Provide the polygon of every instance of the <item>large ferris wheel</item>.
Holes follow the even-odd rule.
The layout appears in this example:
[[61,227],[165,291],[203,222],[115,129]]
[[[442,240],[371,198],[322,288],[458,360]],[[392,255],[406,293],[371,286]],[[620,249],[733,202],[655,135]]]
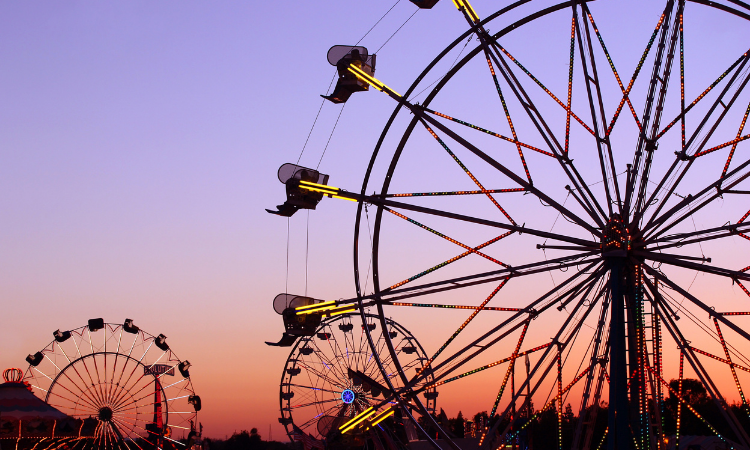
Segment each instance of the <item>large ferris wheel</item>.
[[[750,155],[745,126],[750,110],[750,40],[727,40],[708,25],[717,23],[747,31],[750,6],[740,1],[670,0],[637,4],[641,35],[617,23],[633,5],[620,2],[572,0],[538,8],[523,0],[483,15],[465,0],[452,1],[468,29],[434,59],[404,92],[375,76],[373,58],[357,48],[339,59],[340,83],[332,97],[345,102],[350,94],[371,86],[394,100],[396,107],[377,141],[359,193],[332,187],[318,171],[288,165],[279,175],[289,195],[283,215],[314,206],[326,196],[358,201],[354,251],[356,297],[297,308],[296,315],[333,314],[356,307],[362,315],[375,314],[384,329],[391,318],[429,330],[424,367],[411,372],[387,335],[384,348],[398,370],[398,384],[384,378],[391,395],[372,407],[386,409],[392,401],[403,405],[418,427],[429,423],[452,449],[461,448],[418,397],[426,389],[441,390],[441,401],[461,405],[483,404],[491,419],[476,440],[480,449],[522,444],[522,435],[545,411],[556,411],[558,448],[666,448],[693,431],[680,429],[681,417],[690,415],[729,447],[750,448],[747,424],[750,412],[743,388],[750,381],[749,326]],[[683,398],[683,379],[696,378],[717,410],[717,415],[708,419]],[[562,436],[564,403],[572,403],[577,419],[570,435]],[[667,433],[665,398],[676,398],[676,431]],[[594,426],[603,415],[608,425],[601,430]],[[414,2],[430,8],[437,2]],[[421,434],[439,448],[433,436]]]

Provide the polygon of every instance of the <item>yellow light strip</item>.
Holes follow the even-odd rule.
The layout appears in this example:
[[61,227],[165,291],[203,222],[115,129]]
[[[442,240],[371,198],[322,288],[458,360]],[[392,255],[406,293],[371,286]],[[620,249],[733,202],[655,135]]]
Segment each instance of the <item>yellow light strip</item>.
[[353,65],[348,66],[348,70],[354,74],[360,79],[365,82],[371,85],[377,89],[384,92],[387,90],[388,92],[397,96],[400,97],[402,96],[395,91],[383,83],[371,76],[358,67]]
[[473,8],[467,0],[453,0],[454,5],[460,10],[463,8],[469,16],[472,21],[476,23],[480,22],[479,17]]
[[320,308],[301,311],[297,311],[296,315],[316,314],[319,313],[333,309],[334,309],[338,306],[334,305],[332,305],[323,307]]
[[347,200],[357,202],[357,200],[352,198],[344,197],[336,195],[332,195],[331,198],[334,198]]
[[339,188],[334,187],[326,185],[315,183],[302,180],[304,181],[300,181],[300,185],[315,187],[321,189],[325,189],[330,190],[335,192],[339,190]]
[[326,302],[311,304],[312,305],[307,305],[295,308],[295,310],[299,311],[309,309],[316,308],[329,305],[334,304],[337,302],[335,301],[326,301]]
[[354,311],[356,310],[356,307],[349,307],[351,308],[346,308],[342,310],[332,312],[328,314],[328,315],[332,317],[333,316],[342,314]]
[[342,434],[350,430],[370,416],[376,412],[372,406],[371,406],[355,417],[348,422],[338,428]]
[[373,421],[370,426],[374,426],[373,427],[395,413],[395,410],[391,407],[383,413],[373,419]]

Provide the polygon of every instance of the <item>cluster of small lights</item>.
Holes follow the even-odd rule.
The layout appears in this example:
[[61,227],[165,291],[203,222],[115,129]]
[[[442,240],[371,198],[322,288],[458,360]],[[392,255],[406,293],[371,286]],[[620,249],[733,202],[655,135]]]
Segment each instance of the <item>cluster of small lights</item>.
[[726,316],[739,316],[750,315],[750,312],[723,312],[725,313],[721,313],[721,315]]
[[[607,59],[619,86],[624,95],[624,98],[627,102],[636,123],[640,131],[642,131],[642,125],[635,110],[622,82],[604,42],[603,38],[600,33],[590,12],[587,15],[597,36],[604,53]],[[608,136],[611,129],[611,127],[607,133]]]
[[[395,284],[386,289],[387,290],[394,289],[428,274],[432,272],[467,256],[473,253],[472,251],[467,251],[435,266],[417,274],[409,278]],[[509,231],[478,246],[473,248],[473,250],[479,250],[512,234],[515,231]]]
[[442,346],[437,351],[418,372],[417,376],[421,374],[424,370],[432,364],[432,363],[444,350],[463,330],[498,292],[503,288],[508,281],[510,277],[506,277],[483,302],[479,307],[475,308],[475,310]]
[[665,16],[663,13],[658,22],[646,48],[639,62],[621,100],[611,121],[606,134],[610,134],[620,114],[625,102],[629,97],[628,96],[641,69],[649,53],[653,43],[663,23]]
[[717,332],[719,338],[722,345],[723,349],[734,379],[737,389],[742,401],[743,406],[747,409],[748,405],[742,388],[736,373],[736,371],[732,361],[730,353],[728,349],[719,324],[718,320],[715,316],[713,319]]
[[[437,135],[430,127],[424,124],[427,130],[440,144],[473,181],[481,190],[486,190],[486,189],[450,149]],[[487,196],[492,202],[514,226],[517,224],[494,198],[491,194],[487,193]]]
[[[521,146],[554,158],[554,154],[530,145],[521,142],[516,139],[510,138],[492,131],[452,117],[442,113],[426,108],[422,108],[427,112],[471,128],[479,131]],[[493,67],[488,60],[492,74],[495,76]]]
[[[425,389],[431,389],[442,385],[459,379],[485,370],[491,368],[509,361],[516,358],[509,357],[494,362],[478,368],[453,377],[447,379],[442,381],[437,382],[425,387]],[[546,348],[554,344],[551,342],[534,348],[518,354],[516,357],[520,357]]]
[[[684,364],[684,353],[682,350],[680,353],[679,368],[678,395],[677,399],[682,399],[683,391]],[[682,403],[678,402],[678,407],[676,423],[675,446],[676,449],[679,449],[679,439],[680,435],[681,425]]]
[[557,404],[558,432],[558,449],[562,450],[563,444],[562,430],[563,416],[562,406],[563,404],[562,371],[562,346],[558,345],[557,364],[557,385],[558,387]]
[[575,52],[575,33],[577,16],[575,14],[572,19],[571,30],[571,36],[569,60],[569,76],[568,80],[567,103],[566,119],[565,140],[565,144],[564,153],[567,155],[569,151],[570,133],[570,126],[572,94]]
[[695,352],[703,355],[713,359],[720,362],[724,363],[734,368],[737,368],[746,372],[750,372],[750,368],[748,368],[733,362],[699,349],[691,346],[690,349]]
[[[702,93],[686,108],[684,113],[686,113],[701,100],[717,85],[744,59],[747,57],[747,52],[739,58],[723,73]],[[655,139],[659,139],[661,137],[679,120],[682,115],[676,118],[657,135]],[[717,147],[694,154],[694,157],[698,157],[718,149]],[[731,142],[723,146],[733,144]]]
[[590,133],[594,136],[597,134],[587,125],[560,100],[543,84],[532,74],[503,47],[498,45],[501,51],[507,55],[509,59],[510,59],[552,98],[556,102],[563,108]]
[[[681,111],[685,111],[685,95],[684,91],[685,89],[684,66],[685,68],[684,59],[684,14],[680,14],[680,27],[679,31],[680,43],[680,72],[681,94]],[[681,113],[681,126],[682,150],[685,151],[686,141],[686,132],[685,115]]]
[[747,289],[739,280],[735,280],[740,288],[746,293],[746,295],[750,296],[750,290]]
[[[489,417],[494,417],[508,380],[510,375],[514,369],[516,360],[527,331],[530,322],[527,320],[522,331],[514,351],[511,357],[512,358],[511,363],[508,368],[505,375],[497,396]],[[481,435],[479,445],[481,446],[486,436],[486,432]]]
[[[662,352],[663,348],[663,343],[661,327],[661,322],[658,314],[654,314],[653,332],[654,342],[653,341],[655,364],[660,377],[663,375],[663,356]],[[664,405],[663,391],[660,384],[656,383],[658,405],[659,409],[659,413],[662,423],[662,430],[665,426]]]
[[426,230],[455,244],[489,260],[493,262],[506,268],[510,268],[508,265],[470,247],[433,229],[417,221],[397,212],[392,210],[388,208],[383,208],[387,211],[397,216]]
[[520,308],[512,308],[492,307],[488,307],[461,305],[430,304],[415,303],[393,302],[388,305],[395,306],[424,307],[431,308],[461,309],[481,310],[492,311],[517,312],[523,310]]
[[518,137],[503,94],[491,61],[488,53],[486,59],[497,91],[510,129],[520,157],[528,180],[532,184],[531,176],[526,163],[521,146],[518,140]]
[[[588,373],[591,367],[587,367],[578,375],[561,391],[559,391],[557,396],[549,400],[543,408],[539,410],[526,421],[515,433],[517,435],[537,418],[554,404],[566,393],[579,381]],[[512,439],[512,437],[507,439]],[[606,436],[606,430],[605,433]]]
[[624,227],[624,223],[622,219],[617,217],[610,220],[605,230],[602,242],[602,250],[621,249],[631,250],[631,237],[628,230]]
[[[725,177],[734,154],[737,147],[737,143],[735,143],[730,151],[729,155],[724,167],[721,177],[722,179]],[[750,103],[749,103],[745,113],[738,132],[737,137],[738,138],[740,137],[746,123],[748,116],[750,113]]]
[[597,450],[601,450],[602,447],[604,443],[608,433],[608,426],[605,430],[603,435],[598,446],[597,445]]
[[697,153],[693,157],[698,157],[729,146],[741,142],[750,138],[750,134],[749,134],[739,137],[732,140],[711,148]]
[[[635,311],[636,343],[637,347],[644,350],[638,353],[638,364],[640,368],[648,364],[647,348],[645,344],[644,308],[643,283],[643,274],[641,264],[634,265],[635,279]],[[638,370],[636,376],[640,387],[639,392],[639,407],[641,427],[640,439],[641,441],[640,448],[645,448],[648,441],[651,428],[649,425],[649,416],[647,404],[646,381],[646,373],[642,370]]]
[[[677,396],[680,403],[686,407],[704,424],[720,439],[725,443],[729,444],[729,442],[704,418],[688,403],[670,387],[668,382],[667,382],[660,376],[650,367],[648,367],[650,371],[654,374],[654,377],[658,379],[673,395]],[[679,410],[678,413],[678,429],[679,431]],[[680,378],[680,387],[682,383],[682,375]]]
[[524,188],[509,188],[505,189],[480,190],[466,191],[450,191],[436,192],[414,193],[389,194],[384,197],[409,197],[432,196],[442,196],[465,195],[472,195],[492,193],[500,193],[523,192],[527,190]]

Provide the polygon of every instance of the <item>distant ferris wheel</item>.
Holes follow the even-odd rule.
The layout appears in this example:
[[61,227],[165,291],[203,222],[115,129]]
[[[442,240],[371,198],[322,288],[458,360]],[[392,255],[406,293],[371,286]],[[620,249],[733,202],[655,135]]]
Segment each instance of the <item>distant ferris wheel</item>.
[[190,363],[179,359],[167,343],[165,335],[154,336],[140,329],[129,318],[122,324],[106,323],[99,318],[89,320],[86,326],[67,331],[58,330],[53,333],[54,339],[43,349],[27,357],[28,367],[23,378],[31,387],[44,393],[46,402],[72,418],[97,420],[95,442],[100,449],[186,448],[196,434],[197,414],[201,407],[201,399],[194,391],[189,372]]
[[[280,404],[281,416],[279,420],[292,440],[310,437],[321,442],[331,439],[344,424],[392,394],[380,370],[379,363],[388,368],[387,375],[390,381],[399,387],[398,370],[387,354],[385,336],[390,338],[401,358],[404,370],[417,373],[428,359],[424,350],[415,337],[404,327],[393,321],[387,319],[385,329],[375,315],[365,315],[366,323],[359,314],[342,314],[322,321],[314,332],[297,340],[286,362],[280,383]],[[437,395],[434,389],[423,393],[428,410],[434,411]],[[365,326],[376,343],[377,356],[372,352],[365,331]]]

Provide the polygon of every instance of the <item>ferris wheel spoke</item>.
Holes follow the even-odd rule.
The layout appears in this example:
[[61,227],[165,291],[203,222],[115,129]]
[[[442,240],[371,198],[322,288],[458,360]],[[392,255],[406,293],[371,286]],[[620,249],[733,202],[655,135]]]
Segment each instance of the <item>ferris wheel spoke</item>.
[[[651,203],[666,181],[670,177],[678,162],[687,159],[687,163],[670,187],[668,191],[651,217],[655,217],[659,213],[698,157],[732,145],[736,149],[736,144],[748,138],[748,136],[740,136],[744,126],[744,122],[736,138],[723,144],[704,150],[706,144],[718,125],[723,119],[739,95],[744,89],[750,79],[750,74],[745,77],[728,104],[723,103],[723,99],[740,74],[749,58],[745,57],[741,65],[736,71],[693,133],[684,148],[688,148],[699,135],[714,112],[721,105],[723,109],[719,116],[692,156],[687,155],[684,150],[677,154],[675,161],[670,169],[664,176],[648,201],[643,206],[643,211],[638,212],[636,216],[640,218]],[[723,185],[722,180],[727,176],[728,162],[724,168],[722,175],[719,179],[718,186]]]
[[443,343],[432,357],[425,363],[423,367],[429,367],[432,363],[448,346],[465,328],[479,313],[496,295],[507,283],[510,277],[507,277],[496,287],[477,309],[472,312],[471,314],[453,334],[449,337],[447,341]]
[[[326,338],[325,340],[334,354],[334,358],[332,359],[327,357],[321,349],[320,349],[315,341],[309,341],[319,350],[314,353],[326,367],[338,380],[340,384],[345,385],[348,378],[347,374],[344,373],[343,370],[335,361],[337,351],[335,350],[330,338]],[[334,338],[334,343],[338,348],[338,344]],[[328,333],[332,336],[334,334]]]
[[525,192],[525,188],[509,188],[505,189],[491,189],[467,191],[449,191],[431,192],[409,193],[387,194],[383,195],[382,198],[407,197],[422,197],[445,196],[479,195],[485,195],[488,193],[492,194],[499,193],[508,193]]
[[[653,269],[646,265],[643,265],[643,268],[656,279],[665,284],[674,290],[713,317],[714,316],[721,322],[737,333],[745,339],[750,341],[750,334],[722,315],[717,315],[713,309],[709,307],[663,274]],[[659,304],[665,304],[663,297],[655,291],[655,287],[648,278],[644,277],[644,281],[656,298]]]
[[[607,202],[608,218],[613,212],[611,204],[616,203],[619,213],[622,213],[622,205],[612,149],[609,136],[606,131],[607,118],[605,113],[599,74],[593,49],[589,24],[585,19],[578,21],[577,6],[574,2],[571,40],[577,37],[584,79],[588,96],[590,111],[602,177],[602,181]],[[569,82],[569,104],[572,90],[573,55],[571,55]],[[582,15],[587,15],[593,22],[593,18],[585,3],[581,5]],[[602,47],[606,50],[603,40],[596,29]],[[608,54],[606,55],[614,71],[614,66]],[[566,128],[566,142],[570,131]],[[571,45],[571,53],[574,49],[574,45]]]
[[[586,205],[584,209],[600,227],[604,226],[600,216],[593,211],[597,211],[604,217],[605,213],[585,182],[560,144],[528,95],[503,57],[500,50],[493,48],[494,52],[490,54],[496,63],[504,78],[513,91],[517,99],[521,103],[529,118],[534,124],[540,134],[556,157],[561,167],[576,190],[580,192]],[[539,199],[539,192],[533,192]],[[581,121],[583,127],[588,127]],[[543,199],[549,203],[549,198]],[[575,115],[571,113],[576,119]]]
[[[657,217],[655,216],[659,211],[658,209],[649,221],[637,235],[639,237],[645,235],[647,240],[651,240],[658,237],[705,206],[707,201],[714,200],[722,195],[720,190],[709,196],[700,204],[693,207],[682,213],[682,215],[672,221],[668,227],[662,227],[667,220],[671,219],[674,215],[703,197],[713,190],[715,190],[725,181],[719,178],[694,195],[688,195],[669,210]],[[728,185],[725,189],[730,190],[741,182],[750,177],[750,170],[744,171],[750,164],[750,158],[728,173],[731,178],[740,175]],[[661,204],[665,203],[667,199],[663,199]]]
[[[511,356],[511,360],[504,376],[494,403],[490,413],[488,417],[494,417],[496,411],[505,389],[511,374],[515,367],[515,362],[519,355],[520,348],[524,340],[530,323],[530,319],[527,319],[522,330],[519,338],[513,353]],[[485,436],[484,435],[480,438],[480,442],[483,441]]]
[[[445,359],[440,363],[430,369],[427,373],[435,373],[450,364],[455,364],[447,370],[451,372],[456,370],[467,362],[476,357],[523,325],[524,321],[518,322],[509,329],[490,341],[482,344],[505,327],[519,320],[524,315],[528,314],[539,315],[558,302],[562,303],[571,295],[595,282],[601,272],[601,268],[596,270],[579,283],[568,287],[571,283],[596,265],[598,261],[589,265],[584,270],[573,275],[544,294],[531,303],[521,312],[515,314],[490,330],[472,342]],[[537,310],[535,308],[562,290],[555,301],[551,301]],[[417,375],[412,380],[418,379],[430,364],[426,363]],[[463,358],[455,363],[453,362],[463,355]],[[480,348],[475,350],[476,346]]]
[[513,144],[551,157],[556,157],[553,153],[543,150],[520,141],[516,138],[510,138],[500,134],[448,115],[434,110],[422,105],[422,109],[427,112],[434,115],[451,121],[467,127],[506,141]]
[[[92,398],[88,395],[88,391],[80,388],[74,383],[70,379],[64,371],[62,373],[68,378],[78,391],[78,394],[74,392],[69,388],[65,385],[61,383],[59,377],[56,384],[53,379],[42,372],[35,368],[37,371],[53,382],[53,385],[57,384],[75,397],[85,401],[89,405],[95,408],[98,408],[97,404],[100,404],[96,399]],[[73,404],[77,404],[79,402],[68,399],[62,396],[58,393],[53,394],[59,397],[72,402]]]
[[[524,226],[511,225],[485,219],[450,212],[386,199],[382,199],[375,197],[368,197],[365,201],[372,204],[393,209],[399,209],[413,211],[466,222],[489,226],[511,231],[531,234],[537,236],[584,246],[598,246],[599,243],[578,238],[529,228]],[[599,236],[600,230],[591,229],[596,231],[595,236]]]
[[[728,82],[727,87],[725,87],[725,91],[732,85],[735,78],[739,75],[750,58],[747,53],[750,53],[750,49],[730,64],[731,65],[697,97],[672,121],[656,135],[657,139],[661,137],[679,121],[685,118],[688,112],[696,105],[723,80],[734,70],[732,81]],[[719,99],[723,98],[724,92],[719,97]]]
[[[492,64],[492,58],[491,53],[484,40],[482,38],[486,60],[500,101],[510,130],[514,141],[528,181],[529,183],[533,183],[521,146],[518,142],[518,138],[514,124],[504,96]],[[555,156],[547,152],[546,151],[549,156]]]
[[330,385],[343,389],[347,387],[340,380],[331,378],[326,375],[322,372],[314,368],[310,365],[301,363],[297,363],[301,366],[310,372],[326,382]]
[[685,268],[705,273],[726,277],[735,280],[740,279],[746,281],[750,281],[750,274],[745,273],[738,271],[707,265],[709,264],[698,264],[685,259],[688,257],[682,257],[652,252],[632,252],[635,254],[643,256],[648,259],[679,267]]
[[[733,144],[728,156],[727,160],[725,164],[720,179],[725,177],[732,160],[733,156],[735,152],[739,141]],[[744,129],[747,119],[750,114],[750,103],[749,103],[742,120],[736,137],[735,139],[739,139]]]
[[[490,43],[493,49],[496,63],[504,62],[503,66],[508,75],[510,75],[518,89],[523,92],[524,99],[530,100],[515,76],[510,67],[500,53],[501,52],[516,65],[537,85],[546,93],[561,107],[587,131],[593,136],[595,136],[595,132],[577,115],[568,107],[555,95],[514,56],[496,40],[491,40]],[[560,152],[564,151],[555,138],[556,147]],[[525,102],[535,110],[536,108],[533,103]],[[550,136],[554,135],[544,124]],[[501,72],[505,77],[506,73],[501,69]],[[506,78],[508,85],[512,83]],[[489,54],[493,55],[491,51]]]
[[479,181],[450,149],[445,143],[429,126],[423,119],[420,121],[426,129],[460,167],[480,189],[485,192],[485,194],[490,200],[510,222],[513,226],[517,225],[516,223],[505,210],[490,193],[486,192],[487,191]]
[[[520,321],[498,336],[487,342],[494,334],[502,331],[504,327],[519,320],[525,314],[531,314],[537,316],[543,313],[558,302],[562,305],[565,299],[596,282],[600,273],[601,269],[591,274],[582,281],[565,290],[562,289],[586,272],[584,271],[574,274],[566,280],[543,295],[529,305],[524,312],[517,313],[494,327],[474,341],[445,359],[426,372],[433,374],[443,370],[435,379],[437,380],[444,377],[453,372],[485,351],[524,325],[524,321]],[[550,301],[536,310],[535,307],[547,300],[561,289],[562,293],[554,301]],[[428,366],[426,363],[423,369],[411,381],[418,379]],[[592,267],[597,263],[593,263],[587,269]],[[571,319],[571,315],[566,323]]]
[[[636,195],[634,206],[635,214],[639,215],[640,211],[648,206],[645,202],[648,184],[650,180],[654,154],[657,148],[657,135],[661,120],[674,60],[674,55],[678,40],[685,0],[679,0],[676,13],[671,27],[663,28],[660,42],[655,59],[652,76],[649,86],[643,120],[643,125],[645,132],[640,135],[637,146],[634,161],[634,171],[631,177],[631,183],[628,187],[631,195],[627,196],[628,206],[627,211],[630,205],[631,196]],[[663,61],[665,43],[667,34],[671,34],[666,62]],[[653,100],[656,93],[657,85],[660,85],[658,96],[655,105]],[[653,122],[650,133],[648,129],[652,113],[653,114]],[[642,169],[640,163],[643,155],[645,149],[645,158]],[[640,183],[636,193],[636,182]],[[668,13],[666,20],[671,20]],[[664,64],[663,71],[660,67]]]
[[[512,180],[551,206],[563,215],[580,226],[589,231],[596,236],[600,236],[600,231],[578,217],[551,198],[504,166],[453,131],[438,121],[426,114],[417,107],[413,107],[412,111],[424,120],[447,135]],[[510,230],[511,226],[504,227]]]
[[456,240],[425,225],[413,219],[395,211],[387,207],[383,207],[384,210],[394,215],[415,225],[465,249],[472,253],[482,257],[506,268],[510,268],[510,266],[473,248]]
[[601,251],[593,251],[585,254],[567,256],[514,267],[510,269],[504,269],[459,277],[392,290],[383,290],[378,294],[387,306],[391,302],[422,296],[489,283],[498,282],[506,276],[520,277],[587,264],[593,262],[599,261]]
[[430,268],[397,283],[383,290],[383,292],[392,290],[424,276],[461,259],[471,254],[475,251],[481,250],[481,249],[501,240],[513,233],[513,231],[509,231],[500,235],[499,235],[492,239],[472,248],[473,251],[468,250],[448,260],[442,262]]
[[[602,125],[606,127],[605,137],[611,134],[612,128],[616,119],[616,115],[619,115],[619,110],[626,101],[639,131],[643,132],[643,127],[640,121],[629,96],[629,89],[626,89],[614,64],[614,62],[605,44],[603,37],[600,32],[591,12],[586,3],[582,3],[581,8],[591,24],[603,51],[608,61],[613,74],[623,95],[623,99],[617,112],[608,127],[606,121]],[[629,87],[632,88],[632,82]],[[568,76],[572,78],[572,74]],[[648,47],[646,53],[648,52]]]
[[[55,366],[58,371],[58,376],[56,377],[60,382],[60,375],[63,375],[79,392],[89,400],[94,403],[99,403],[99,401],[95,399],[88,395],[88,390],[81,388],[68,374],[66,370],[59,368],[45,353],[45,357]],[[47,378],[54,383],[55,381],[49,376],[45,373],[36,368],[34,368],[37,372],[43,375]],[[77,395],[61,383],[62,387],[75,396]],[[86,383],[83,379],[81,379],[85,387]]]
[[[533,370],[529,372],[528,376],[515,393],[503,413],[486,434],[491,436],[500,424],[508,415],[523,391],[528,386],[536,373],[542,365],[546,358],[550,355],[553,348],[557,350],[544,371],[521,405],[521,410],[527,408],[528,404],[553,367],[558,367],[558,395],[549,402],[554,402],[577,383],[593,366],[590,366],[574,378],[567,388],[562,389],[562,382],[560,378],[560,355],[572,342],[588,316],[595,308],[597,301],[591,301],[568,334],[567,338],[562,341],[560,340],[568,326],[574,319],[576,312],[586,304],[585,296],[580,299],[575,308],[568,317],[558,331],[556,335],[549,344],[544,353],[539,359]],[[506,436],[512,424],[508,424],[500,436]],[[597,300],[603,296],[601,292],[596,296]],[[549,407],[549,403],[545,408]]]
[[[659,42],[653,64],[652,74],[649,84],[643,116],[643,129],[648,129],[651,116],[654,111],[654,100],[657,100],[658,107],[662,107],[669,78],[663,77],[671,72],[672,57],[667,57],[667,63],[662,74],[662,65],[664,61],[664,51],[667,46],[667,39],[672,29],[672,25],[663,26],[671,23],[674,2],[669,1],[666,6],[660,22],[660,32]],[[650,175],[650,170],[653,154],[656,148],[654,137],[657,131],[653,131],[650,138],[645,134],[639,135],[629,181],[626,187],[624,211],[629,212],[634,202],[636,213],[642,200],[642,195]],[[652,129],[657,130],[660,118],[660,109],[656,112]],[[673,55],[676,40],[672,39],[668,52]],[[641,166],[644,150],[647,154],[645,163]],[[684,2],[680,0],[678,8],[681,12]],[[656,88],[660,84],[661,88],[657,99]],[[633,199],[634,194],[638,197]]]
[[[726,403],[719,390],[693,351],[680,331],[674,323],[672,317],[662,308],[665,304],[663,298],[650,284],[649,288],[655,298],[656,309],[666,328],[683,353],[702,383],[706,390],[712,398],[725,420],[735,434],[736,437],[740,438],[745,446],[749,445],[750,439],[733,413],[731,409],[722,407]],[[706,419],[702,419],[704,423],[710,427],[719,437],[720,435]],[[668,389],[672,389],[667,384]],[[644,278],[649,285],[648,280]],[[653,374],[658,377],[658,374]]]

